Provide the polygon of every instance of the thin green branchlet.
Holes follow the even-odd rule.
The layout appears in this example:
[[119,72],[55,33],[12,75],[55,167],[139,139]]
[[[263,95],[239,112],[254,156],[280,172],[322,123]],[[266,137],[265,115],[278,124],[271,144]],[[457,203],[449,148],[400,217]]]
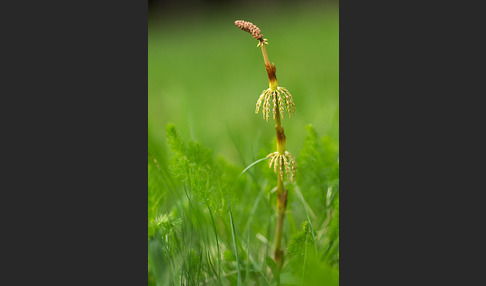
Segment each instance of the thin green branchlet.
[[260,29],[252,23],[238,19],[235,23],[237,27],[251,34],[258,42],[257,47],[261,47],[264,62],[269,80],[269,88],[263,91],[257,102],[255,113],[258,113],[261,108],[263,117],[268,122],[270,115],[270,109],[272,109],[273,118],[276,124],[277,151],[269,154],[266,158],[269,158],[269,167],[273,167],[278,178],[277,185],[277,221],[275,241],[274,259],[279,270],[282,268],[284,254],[281,245],[283,225],[286,210],[288,190],[284,188],[284,171],[287,176],[287,180],[294,183],[297,170],[296,160],[290,152],[286,151],[286,137],[281,122],[284,117],[284,112],[286,108],[290,119],[291,114],[295,114],[295,105],[293,101],[292,96],[286,88],[278,86],[276,75],[276,69],[275,65],[270,63],[265,46],[268,45],[268,40],[264,39]]

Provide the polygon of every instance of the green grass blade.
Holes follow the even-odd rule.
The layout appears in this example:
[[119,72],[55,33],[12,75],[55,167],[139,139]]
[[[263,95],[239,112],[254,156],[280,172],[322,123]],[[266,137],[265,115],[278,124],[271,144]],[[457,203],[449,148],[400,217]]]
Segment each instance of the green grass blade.
[[307,205],[302,193],[298,187],[296,185],[294,189],[297,190],[300,195],[301,200],[303,204],[306,215],[311,228],[312,234],[315,249],[315,253],[317,256],[317,246],[316,241],[314,235],[314,231],[313,226],[308,213],[306,205]]
[[[304,255],[304,260],[302,273],[300,286],[301,285],[303,285],[303,281],[304,281],[306,267],[307,253],[307,234],[305,238],[305,242],[304,246],[305,244]],[[316,251],[316,256],[317,254],[317,249]]]
[[238,255],[236,239],[236,235],[233,218],[232,215],[229,197],[228,195],[228,204],[230,219],[231,225],[232,235],[235,251],[236,261],[237,265],[238,277],[238,284],[236,285],[240,286],[241,284],[241,272],[239,263],[239,259]]
[[250,268],[249,270],[250,260],[250,235],[251,231],[250,224],[248,224],[247,244],[247,256],[246,271],[246,275],[245,280],[248,285],[249,278],[249,276]]
[[232,130],[234,130],[227,124],[229,123],[226,123],[226,127],[231,140],[233,143],[238,152],[239,157],[243,165],[246,165],[246,162],[243,154],[240,147],[237,143],[238,142],[235,137]]
[[258,160],[256,160],[256,161],[252,163],[243,170],[239,176],[241,176],[246,172],[252,167],[256,164],[264,160],[265,160],[269,159],[265,157],[266,158],[262,158]]
[[210,205],[207,205],[211,218],[215,236],[216,240],[217,247],[218,263],[218,279],[221,285],[223,285],[222,281],[221,280],[221,256],[220,252],[219,241],[218,237],[215,223],[212,212],[209,206]]
[[248,217],[247,227],[249,228],[253,217],[260,202],[260,201],[268,182],[268,180],[264,180],[264,181],[262,184],[261,190],[254,203],[251,211]]

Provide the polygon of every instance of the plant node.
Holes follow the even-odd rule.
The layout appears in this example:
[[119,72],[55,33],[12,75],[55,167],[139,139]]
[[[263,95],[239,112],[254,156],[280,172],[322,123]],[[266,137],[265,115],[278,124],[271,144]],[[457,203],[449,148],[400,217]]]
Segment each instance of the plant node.
[[262,113],[264,118],[268,122],[270,111],[270,100],[272,100],[273,106],[273,119],[276,119],[277,113],[277,107],[280,116],[283,120],[284,114],[284,109],[287,109],[289,117],[290,119],[291,114],[295,114],[295,105],[293,101],[292,96],[285,87],[278,87],[274,90],[270,87],[262,92],[256,104],[256,108],[255,113],[258,113],[263,104]]
[[297,170],[297,165],[295,159],[291,153],[285,150],[282,155],[279,151],[268,154],[267,156],[270,160],[269,167],[274,166],[274,172],[283,178],[284,168],[288,180],[295,183],[295,178]]

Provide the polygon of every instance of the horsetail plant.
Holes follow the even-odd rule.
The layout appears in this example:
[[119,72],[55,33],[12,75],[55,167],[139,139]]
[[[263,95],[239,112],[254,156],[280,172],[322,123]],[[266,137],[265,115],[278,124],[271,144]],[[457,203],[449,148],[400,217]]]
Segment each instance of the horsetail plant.
[[270,114],[271,100],[273,104],[272,112],[276,125],[277,151],[270,154],[266,157],[270,159],[269,167],[273,167],[278,179],[277,188],[277,220],[275,240],[274,260],[279,270],[282,268],[284,254],[281,248],[282,232],[287,202],[287,197],[288,191],[284,186],[284,170],[287,177],[288,181],[295,182],[297,167],[295,159],[292,154],[286,151],[286,137],[281,122],[284,117],[284,110],[286,108],[290,119],[291,114],[295,114],[295,105],[293,101],[292,96],[286,88],[278,86],[276,75],[276,69],[275,65],[270,63],[265,46],[269,43],[264,39],[260,29],[252,23],[242,20],[236,20],[235,25],[239,28],[250,33],[258,42],[257,47],[261,47],[262,52],[267,73],[269,80],[269,88],[263,91],[256,104],[255,114],[262,110],[263,117],[268,122]]

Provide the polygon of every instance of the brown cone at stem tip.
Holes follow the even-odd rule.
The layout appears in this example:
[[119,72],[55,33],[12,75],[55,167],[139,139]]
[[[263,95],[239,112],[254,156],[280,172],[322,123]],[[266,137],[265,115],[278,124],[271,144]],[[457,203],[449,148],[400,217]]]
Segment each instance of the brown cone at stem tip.
[[242,20],[237,20],[234,25],[241,29],[250,33],[253,37],[261,42],[263,42],[263,35],[261,34],[261,30],[255,25],[253,23]]

